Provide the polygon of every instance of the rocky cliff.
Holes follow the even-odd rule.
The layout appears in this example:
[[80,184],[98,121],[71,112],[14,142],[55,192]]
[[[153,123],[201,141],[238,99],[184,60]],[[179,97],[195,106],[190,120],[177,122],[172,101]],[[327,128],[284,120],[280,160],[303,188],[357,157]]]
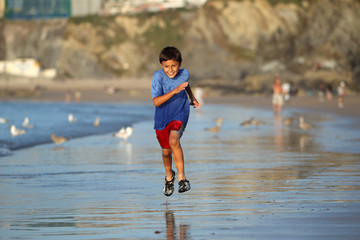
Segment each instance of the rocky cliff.
[[266,0],[249,0],[237,1],[211,0],[201,9],[164,12],[153,14],[142,14],[134,16],[88,17],[75,19],[29,22],[0,22],[0,58],[12,59],[22,57],[32,57],[38,59],[44,68],[55,67],[59,78],[100,78],[145,77],[151,79],[153,71],[159,68],[158,53],[164,46],[175,45],[183,51],[184,67],[189,69],[193,81],[229,91],[257,92],[268,91],[275,76],[280,76],[283,81],[288,81],[303,89],[314,88],[322,81],[336,86],[340,80],[345,80],[352,89],[360,90],[360,3],[356,0],[315,0],[301,5],[289,4],[270,5]]

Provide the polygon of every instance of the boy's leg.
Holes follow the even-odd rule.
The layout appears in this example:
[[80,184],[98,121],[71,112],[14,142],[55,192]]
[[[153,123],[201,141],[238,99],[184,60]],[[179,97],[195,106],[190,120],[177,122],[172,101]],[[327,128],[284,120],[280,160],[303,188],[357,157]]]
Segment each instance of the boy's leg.
[[167,181],[170,181],[172,178],[172,170],[171,172],[172,164],[172,153],[171,149],[162,149],[162,157],[164,166],[166,173],[166,177]]
[[162,148],[162,157],[164,166],[166,173],[166,179],[167,181],[171,181],[172,177],[172,169],[171,171],[172,165],[172,152],[169,143],[169,138],[170,130],[168,125],[165,129],[161,130],[156,130],[156,135],[160,145]]
[[174,188],[175,176],[176,176],[175,172],[171,169],[172,165],[172,158],[171,149],[164,149],[162,150],[163,156],[162,154],[163,159],[164,167],[166,171],[165,183],[163,188],[163,192],[166,197],[170,196],[173,194]]
[[[178,172],[178,181],[186,179],[184,165],[183,151],[180,143],[180,139],[179,135],[177,131],[171,131],[170,134],[169,142],[170,144],[172,155],[173,153],[174,162]],[[170,177],[171,175],[171,169],[170,171]]]

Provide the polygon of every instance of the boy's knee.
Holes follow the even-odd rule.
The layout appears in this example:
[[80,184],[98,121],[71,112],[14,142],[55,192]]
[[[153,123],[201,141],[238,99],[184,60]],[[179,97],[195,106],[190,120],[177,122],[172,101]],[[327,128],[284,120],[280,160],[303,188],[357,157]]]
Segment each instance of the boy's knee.
[[166,158],[171,156],[171,149],[163,149],[162,153],[163,157],[167,157]]
[[179,142],[180,144],[179,138],[174,136],[175,137],[170,137],[169,141],[169,145],[170,143],[171,148],[179,146]]

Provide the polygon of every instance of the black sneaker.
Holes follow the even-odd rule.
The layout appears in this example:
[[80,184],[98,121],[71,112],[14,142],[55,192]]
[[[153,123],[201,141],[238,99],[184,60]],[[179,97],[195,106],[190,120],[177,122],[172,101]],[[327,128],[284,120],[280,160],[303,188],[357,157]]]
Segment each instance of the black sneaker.
[[165,196],[171,196],[173,194],[174,188],[175,173],[172,169],[171,172],[172,170],[172,179],[169,181],[168,182],[165,175],[165,183],[163,188],[163,192]]
[[179,188],[178,192],[181,193],[185,192],[191,189],[190,182],[186,179],[182,180],[177,184],[179,184]]

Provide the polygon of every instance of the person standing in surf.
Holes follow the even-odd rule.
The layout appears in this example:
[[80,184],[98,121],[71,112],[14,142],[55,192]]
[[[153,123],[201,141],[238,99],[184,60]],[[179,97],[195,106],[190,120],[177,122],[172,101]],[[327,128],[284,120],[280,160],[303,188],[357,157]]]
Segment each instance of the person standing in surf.
[[178,192],[182,193],[190,190],[190,182],[186,179],[185,172],[185,168],[183,150],[180,143],[180,139],[186,127],[190,112],[190,104],[196,108],[200,105],[195,98],[188,82],[190,75],[188,69],[180,69],[182,62],[181,52],[175,47],[168,47],[163,48],[160,53],[159,58],[161,69],[155,72],[153,76],[152,83],[151,92],[155,108],[154,127],[158,141],[162,149],[162,156],[164,167],[166,172],[165,181],[163,192],[165,196],[172,196],[174,189],[174,183],[176,174],[172,167],[172,162],[173,158],[178,174],[178,183],[179,187]]

